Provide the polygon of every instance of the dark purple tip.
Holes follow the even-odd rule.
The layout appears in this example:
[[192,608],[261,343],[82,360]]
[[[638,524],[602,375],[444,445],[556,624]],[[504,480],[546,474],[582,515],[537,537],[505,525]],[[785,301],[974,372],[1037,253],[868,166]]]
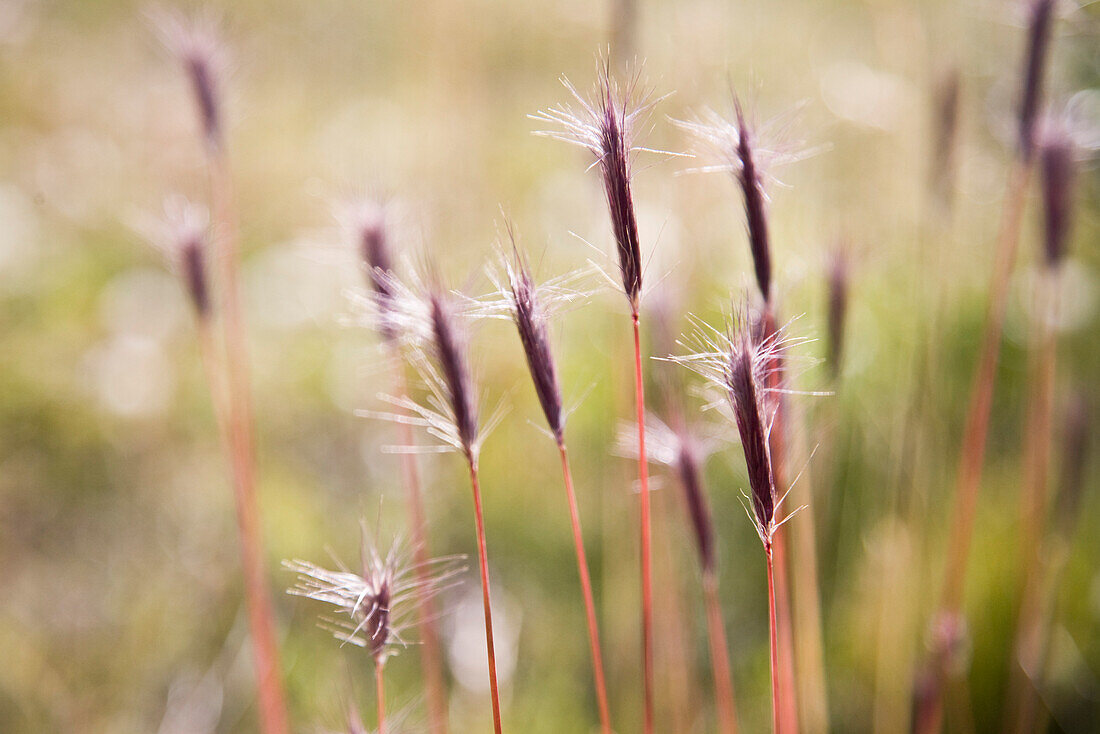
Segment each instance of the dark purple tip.
[[205,265],[205,249],[204,242],[198,237],[192,237],[182,244],[179,255],[180,259],[180,267],[186,290],[198,317],[203,320],[209,316],[211,309],[211,304]]
[[844,334],[849,292],[849,270],[848,259],[843,251],[838,251],[833,257],[828,276],[828,347],[828,355],[829,367],[834,378],[839,374],[844,343]]
[[776,501],[765,410],[763,374],[755,355],[757,346],[749,329],[743,325],[738,325],[739,333],[731,334],[731,344],[726,380],[730,402],[733,408],[746,462],[755,518],[762,535],[766,537],[772,525]]
[[698,452],[689,437],[681,436],[679,453],[676,464],[684,492],[687,509],[696,541],[702,567],[704,571],[713,571],[715,565],[714,532],[710,509],[705,494]]
[[1048,53],[1055,6],[1055,0],[1032,0],[1029,10],[1027,46],[1019,114],[1019,146],[1022,157],[1026,160],[1030,160],[1034,152],[1036,122],[1042,102],[1043,83]]
[[441,371],[458,436],[468,457],[473,457],[478,432],[476,407],[474,401],[472,381],[465,359],[465,340],[458,330],[450,305],[441,293],[433,292],[430,296],[430,314],[435,354]]
[[633,310],[637,311],[640,297],[642,277],[642,264],[636,216],[632,197],[629,149],[624,128],[627,123],[624,110],[617,106],[609,81],[604,80],[602,117],[600,121],[601,156],[599,162],[613,230],[617,246],[619,262],[624,289]]
[[738,177],[742,190],[751,252],[753,260],[756,279],[765,302],[770,300],[771,270],[771,262],[766,210],[766,203],[761,175],[756,162],[752,145],[752,133],[745,119],[739,102],[736,107],[738,126],[738,138],[737,155],[740,163]]
[[1040,152],[1042,188],[1045,220],[1044,247],[1047,264],[1052,267],[1059,265],[1066,255],[1072,220],[1075,168],[1075,149],[1069,134],[1062,128],[1044,136]]
[[210,59],[198,53],[192,53],[184,61],[187,73],[190,80],[204,138],[211,147],[219,147],[221,142],[220,106]]
[[359,227],[358,236],[359,253],[367,272],[368,283],[374,292],[380,315],[380,329],[384,338],[391,339],[395,336],[395,329],[391,322],[393,308],[394,292],[392,280],[393,274],[392,261],[388,245],[386,228],[383,215],[380,211],[376,217],[364,221]]
[[562,441],[564,428],[561,393],[553,357],[550,346],[546,315],[541,304],[527,263],[518,251],[514,250],[514,267],[509,270],[509,278],[512,295],[513,318],[516,324],[537,395],[550,428],[558,442]]
[[385,647],[390,635],[390,621],[391,587],[388,579],[383,579],[375,593],[362,602],[364,619],[360,620],[363,625],[363,631],[367,639],[369,650],[377,662],[385,652]]

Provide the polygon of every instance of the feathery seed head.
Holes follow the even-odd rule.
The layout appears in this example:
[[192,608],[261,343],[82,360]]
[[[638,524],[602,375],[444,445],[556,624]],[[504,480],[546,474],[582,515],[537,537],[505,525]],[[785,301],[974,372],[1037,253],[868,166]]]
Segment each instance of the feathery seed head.
[[390,340],[396,338],[396,323],[395,313],[398,288],[388,241],[385,204],[373,199],[363,199],[345,207],[340,213],[339,218],[356,248],[360,259],[367,272],[368,284],[373,292],[373,300],[377,310],[378,327],[385,339]]
[[1021,155],[1025,160],[1030,160],[1034,152],[1036,124],[1042,103],[1043,85],[1055,10],[1056,0],[1030,0],[1028,11],[1028,23],[1027,46],[1024,63],[1023,82],[1019,112],[1019,147]]
[[633,312],[637,312],[641,295],[643,263],[631,184],[633,155],[642,148],[633,147],[633,135],[638,124],[657,102],[646,94],[636,95],[637,75],[624,90],[613,78],[608,61],[600,65],[597,88],[590,99],[586,99],[563,77],[562,82],[574,97],[578,107],[563,105],[536,113],[532,118],[558,126],[561,130],[536,133],[585,147],[591,151],[600,170],[617,249],[623,288]]
[[396,648],[406,644],[403,634],[415,618],[415,600],[436,595],[450,586],[464,569],[459,566],[460,557],[448,557],[429,560],[422,566],[409,562],[408,553],[400,542],[395,542],[383,557],[364,534],[362,568],[356,573],[340,565],[340,570],[332,571],[302,560],[284,561],[284,566],[298,575],[297,583],[287,593],[327,603],[336,609],[337,618],[322,620],[338,640],[368,649],[377,665],[383,664]]
[[779,360],[789,348],[806,343],[805,339],[789,338],[782,327],[768,333],[762,326],[765,322],[750,314],[743,307],[737,309],[723,332],[698,320],[688,347],[697,350],[686,355],[675,356],[670,359],[703,376],[713,386],[721,390],[733,414],[744,452],[749,480],[754,521],[762,541],[767,545],[781,522],[774,517],[781,500],[776,494],[769,441],[773,413],[771,395],[784,389],[773,383]]
[[188,77],[198,113],[204,140],[211,149],[220,149],[222,142],[222,119],[219,86],[227,65],[225,51],[219,39],[217,18],[210,14],[190,18],[177,11],[158,8],[150,11],[148,16],[161,42],[178,60]]
[[848,256],[843,248],[838,248],[832,255],[828,273],[828,321],[827,325],[829,338],[828,347],[828,360],[830,370],[834,378],[839,374],[844,341],[844,330],[848,303],[850,272]]
[[1067,539],[1071,534],[1077,520],[1084,480],[1084,472],[1092,430],[1090,407],[1091,402],[1085,392],[1079,391],[1072,396],[1065,419],[1065,427],[1063,437],[1063,451],[1062,474],[1059,487],[1054,526],[1057,532]]
[[698,445],[683,428],[679,433],[679,449],[676,466],[682,487],[703,570],[707,572],[713,571],[715,566],[714,531],[710,509],[705,494],[702,472],[702,464],[704,457]]
[[446,399],[463,452],[471,459],[475,456],[478,443],[478,416],[473,384],[466,360],[466,340],[456,320],[449,300],[441,289],[435,288],[428,295],[429,300],[433,351],[442,379]]
[[142,217],[135,225],[135,229],[154,246],[162,251],[183,282],[185,290],[199,320],[207,319],[213,310],[206,268],[207,250],[210,234],[209,216],[206,209],[189,201],[180,195],[167,198],[160,217]]
[[777,183],[769,171],[773,167],[799,161],[813,154],[815,150],[798,150],[799,146],[787,139],[794,116],[788,115],[778,117],[758,128],[750,123],[738,98],[733,96],[734,115],[732,121],[711,110],[706,110],[694,119],[674,121],[676,125],[690,134],[711,155],[717,158],[717,163],[694,169],[701,172],[723,171],[733,175],[742,194],[750,247],[757,284],[765,301],[770,299],[772,268],[767,213],[769,183]]
[[518,331],[538,398],[550,428],[559,444],[563,441],[564,426],[561,391],[549,340],[548,319],[525,257],[521,253],[512,239],[513,259],[505,264],[509,284],[505,296]]
[[1040,136],[1039,147],[1040,167],[1045,220],[1044,244],[1046,262],[1049,267],[1057,267],[1065,258],[1072,221],[1076,156],[1074,141],[1067,127],[1057,122],[1050,122]]

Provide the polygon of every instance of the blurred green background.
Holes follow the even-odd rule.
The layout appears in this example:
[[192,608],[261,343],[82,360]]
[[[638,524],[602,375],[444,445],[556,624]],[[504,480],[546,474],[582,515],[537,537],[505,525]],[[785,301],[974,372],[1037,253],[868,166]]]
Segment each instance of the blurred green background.
[[[349,695],[371,712],[370,660],[317,627],[317,605],[282,593],[293,581],[280,559],[356,559],[361,517],[385,537],[404,529],[397,458],[380,450],[395,440],[393,426],[353,415],[391,389],[391,368],[371,331],[348,325],[347,290],[361,287],[362,274],[331,218],[332,202],[367,187],[391,193],[401,204],[393,242],[413,262],[429,253],[452,283],[480,294],[503,207],[545,278],[579,267],[611,245],[603,195],[585,152],[534,136],[530,113],[568,99],[559,74],[585,89],[595,79],[596,53],[609,43],[643,59],[646,84],[661,95],[643,144],[684,152],[691,144],[669,121],[709,107],[727,115],[734,87],[760,122],[801,105],[788,137],[824,151],[776,173],[771,215],[778,296],[796,334],[820,338],[801,351],[823,357],[828,255],[843,241],[853,252],[852,291],[840,379],[821,366],[802,373],[796,387],[836,396],[794,396],[805,447],[819,449],[790,502],[816,506],[793,523],[816,523],[830,722],[835,732],[902,731],[940,582],[959,438],[983,317],[993,240],[1011,154],[1012,114],[1024,37],[1017,3],[658,0],[597,1],[220,2],[232,72],[226,83],[229,149],[239,197],[264,530],[293,720],[299,732],[338,728]],[[141,2],[0,1],[0,705],[0,732],[240,732],[257,730],[231,497],[185,300],[175,279],[130,225],[175,192],[206,200],[203,158],[186,81],[150,31]],[[486,409],[502,399],[511,409],[482,455],[489,551],[500,617],[507,731],[590,732],[596,723],[583,615],[559,470],[510,325],[493,323],[477,330],[474,348]],[[578,404],[567,428],[597,592],[616,729],[639,729],[638,578],[633,462],[611,454],[619,418],[631,416],[630,335],[624,300],[608,286],[553,325],[568,404]],[[1010,305],[966,599],[971,636],[964,700],[949,704],[950,731],[999,731],[1012,641],[1031,276],[1039,248],[1038,198],[1032,190]],[[738,191],[724,174],[682,174],[697,162],[642,154],[634,187],[654,303],[668,304],[674,330],[688,330],[687,312],[717,322],[730,297],[752,283]],[[715,730],[696,557],[674,478],[657,469],[656,528],[660,731]],[[747,482],[738,446],[728,443],[706,465],[719,540],[722,593],[743,730],[766,731],[770,717],[766,587],[761,546],[739,502]],[[1100,717],[1100,504],[1095,460],[1087,468],[1078,528],[1059,587],[1049,682],[1042,695],[1055,731],[1096,731]],[[1081,174],[1059,337],[1055,427],[1074,388],[1100,406],[1098,191],[1094,168]],[[1052,103],[1100,120],[1100,62],[1095,4],[1060,20],[1049,76]],[[476,574],[445,596],[444,629],[453,646],[451,704],[455,732],[489,730],[480,651],[461,642],[480,623]],[[423,457],[433,553],[475,553],[469,493],[458,457]],[[962,78],[957,173],[945,209],[929,191],[936,87],[953,67]],[[418,654],[409,649],[388,665],[391,709],[406,709],[414,731],[423,719]],[[732,440],[734,426],[711,414],[699,418]],[[1060,429],[1055,436],[1053,480],[1062,467]],[[652,361],[649,378],[680,368]]]

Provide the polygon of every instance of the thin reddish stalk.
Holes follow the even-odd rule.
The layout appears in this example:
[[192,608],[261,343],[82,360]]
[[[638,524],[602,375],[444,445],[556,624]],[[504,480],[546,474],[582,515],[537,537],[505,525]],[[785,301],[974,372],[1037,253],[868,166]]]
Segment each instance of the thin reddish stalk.
[[770,649],[770,663],[772,686],[773,720],[773,734],[780,734],[781,728],[779,665],[776,604],[773,567],[773,557],[771,544],[767,543],[765,547],[767,567],[769,609]]
[[[786,539],[785,534],[776,533],[771,540],[771,552],[775,558],[775,580],[779,646],[782,652],[779,661],[779,675],[782,695],[779,702],[784,731],[797,732],[799,727],[793,652],[793,635]],[[773,397],[775,409],[769,439],[774,483],[777,488],[782,488],[781,493],[787,491],[785,405],[780,392],[774,392]],[[768,389],[777,390],[781,385],[784,365],[781,356],[775,356],[768,372]],[[771,336],[777,333],[777,322],[773,304],[768,303],[765,318],[766,333]]]
[[584,547],[578,506],[566,447],[563,441],[559,441],[558,446],[569,508],[578,569],[584,600],[594,674],[594,679],[602,731],[606,734],[611,734],[610,716],[595,605],[586,553]]
[[[425,682],[430,721],[430,731],[434,734],[446,734],[448,727],[448,714],[441,653],[435,619],[434,606],[430,592],[430,553],[427,540],[426,519],[421,493],[416,457],[411,453],[407,452],[402,455],[401,468],[406,500],[410,533],[419,585],[417,597],[421,638],[420,653]],[[395,374],[396,397],[407,397],[407,386],[403,363],[398,359],[394,360],[399,364]],[[397,422],[401,442],[408,447],[413,443],[412,427],[404,422]]]
[[495,734],[502,733],[494,641],[487,556],[481,495],[477,463],[476,458],[468,457],[468,465],[474,504],[478,549],[479,565],[482,589],[490,688]]
[[1015,721],[1015,731],[1023,731],[1024,724],[1033,721],[1036,689],[1028,679],[1038,667],[1042,653],[1040,641],[1043,582],[1046,573],[1040,553],[1048,502],[1048,478],[1052,437],[1052,419],[1056,355],[1056,340],[1053,321],[1056,312],[1058,295],[1057,272],[1047,271],[1040,286],[1040,322],[1033,346],[1032,389],[1026,425],[1024,484],[1020,499],[1021,525],[1021,593],[1013,658],[1011,662],[1009,707],[1005,730],[1011,731],[1010,725]]
[[[1017,254],[1020,227],[1032,165],[1030,158],[1017,160],[1009,177],[998,237],[983,339],[965,424],[954,506],[951,516],[953,523],[949,543],[939,615],[957,616],[962,604],[968,558],[985,454],[987,434],[1011,275]],[[931,734],[941,729],[947,656],[936,653],[932,662],[932,688],[917,720],[915,731],[919,734]]]
[[374,667],[375,677],[376,698],[378,727],[377,734],[386,734],[385,703],[383,665],[376,662]]
[[718,582],[716,573],[712,570],[706,570],[703,576],[703,582],[711,663],[715,689],[715,696],[720,725],[720,731],[724,734],[737,734],[738,728],[735,707],[735,698],[728,653],[728,646],[718,593]]
[[265,572],[261,524],[257,501],[247,354],[238,276],[238,226],[234,208],[230,172],[225,154],[219,150],[210,152],[209,165],[211,194],[216,220],[219,225],[218,256],[221,277],[227,400],[228,413],[226,421],[233,477],[246,600],[258,688],[261,731],[265,734],[290,734],[275,634],[274,615]]
[[653,644],[651,542],[650,499],[648,489],[648,468],[645,444],[645,406],[640,334],[639,316],[636,310],[632,312],[634,351],[636,416],[639,442],[639,455],[638,466],[640,494],[640,507],[642,612],[644,715],[644,734],[652,734],[654,725],[653,680]]
[[991,284],[991,293],[981,351],[965,425],[955,505],[952,515],[954,521],[947,560],[948,566],[943,589],[942,603],[945,610],[955,612],[960,608],[975,511],[982,473],[996,370],[998,364],[1010,279],[1016,257],[1023,208],[1031,166],[1022,162],[1015,166],[1010,176]]

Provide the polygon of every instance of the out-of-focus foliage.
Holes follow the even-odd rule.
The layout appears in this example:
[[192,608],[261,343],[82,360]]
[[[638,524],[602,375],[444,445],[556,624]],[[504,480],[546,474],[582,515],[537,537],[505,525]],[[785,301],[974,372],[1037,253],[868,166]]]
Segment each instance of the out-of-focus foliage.
[[[0,7],[0,573],[0,732],[246,732],[256,728],[231,497],[185,300],[177,282],[131,226],[173,192],[206,198],[202,153],[186,82],[155,41],[137,2],[2,0]],[[1008,163],[1023,34],[1011,9],[993,3],[638,0],[630,39],[660,102],[645,140],[653,147],[683,152],[690,141],[668,121],[708,108],[730,113],[732,85],[759,122],[800,105],[789,136],[828,150],[782,171],[770,205],[776,290],[797,334],[825,337],[829,255],[840,239],[851,244],[852,281],[843,367],[835,384],[824,367],[802,372],[796,387],[835,396],[793,396],[814,460],[789,501],[812,491],[816,507],[791,523],[816,522],[830,719],[835,732],[888,731],[904,717],[940,581],[959,438],[982,321],[994,236]],[[400,204],[393,245],[413,263],[430,253],[451,282],[483,293],[501,206],[516,224],[542,279],[582,266],[596,247],[613,252],[602,194],[582,152],[534,136],[527,114],[566,99],[560,73],[582,88],[595,78],[595,54],[613,37],[613,3],[406,0],[283,2],[223,2],[232,73],[227,85],[227,138],[240,206],[264,530],[293,719],[300,731],[337,727],[348,695],[370,712],[370,660],[316,627],[317,608],[280,592],[294,582],[279,559],[357,559],[361,516],[385,535],[405,528],[393,426],[354,416],[392,389],[392,366],[370,331],[346,327],[347,298],[364,280],[331,219],[330,202],[365,188],[390,192]],[[533,426],[542,421],[513,329],[490,322],[473,337],[486,408],[503,397],[512,410],[482,449],[483,486],[505,688],[506,729],[537,733],[588,731],[596,719],[568,519],[552,442]],[[634,732],[640,717],[634,465],[611,454],[618,419],[631,413],[629,325],[622,297],[609,287],[554,322],[557,355],[572,416],[567,428],[597,592],[616,728]],[[1041,257],[1037,196],[1031,197],[1013,286],[965,607],[971,634],[966,691],[977,732],[1000,730],[1013,628],[1031,273]],[[641,154],[634,188],[653,299],[672,303],[675,330],[688,330],[688,311],[713,321],[752,278],[738,192],[724,174],[680,174],[698,162]],[[674,478],[661,472],[655,520],[661,731],[714,730],[696,555]],[[727,445],[708,462],[725,615],[744,731],[765,731],[770,714],[764,565],[758,539],[740,504],[746,478],[738,447]],[[1063,731],[1085,731],[1100,718],[1100,503],[1093,460],[1058,597],[1045,708]],[[1064,282],[1055,425],[1075,385],[1100,406],[1098,199],[1095,169],[1084,167]],[[473,574],[444,598],[452,660],[452,715],[456,731],[486,731],[489,711],[479,666],[477,578]],[[1100,110],[1095,5],[1059,21],[1050,85],[1053,104]],[[475,553],[468,490],[456,456],[423,457],[433,553]],[[951,66],[961,70],[961,125],[950,208],[930,192],[936,86]],[[391,707],[421,718],[418,654],[409,649],[389,664]],[[951,730],[967,731],[965,702],[950,700]],[[733,424],[706,413],[718,434],[734,438]],[[651,361],[650,378],[679,367]],[[820,341],[802,350],[810,358],[828,352]],[[1054,479],[1060,474],[1060,433],[1055,436]]]

